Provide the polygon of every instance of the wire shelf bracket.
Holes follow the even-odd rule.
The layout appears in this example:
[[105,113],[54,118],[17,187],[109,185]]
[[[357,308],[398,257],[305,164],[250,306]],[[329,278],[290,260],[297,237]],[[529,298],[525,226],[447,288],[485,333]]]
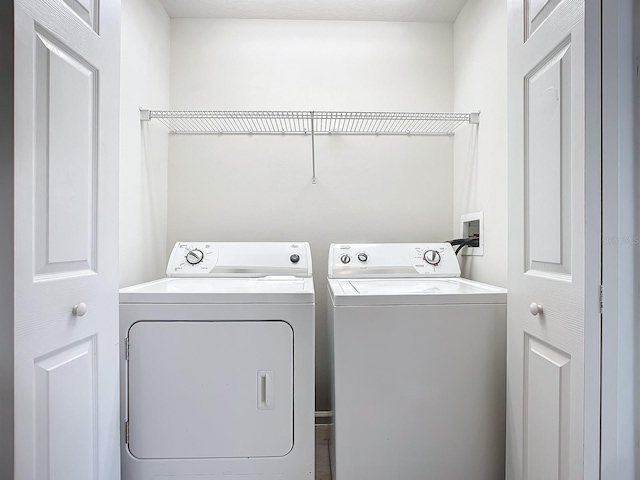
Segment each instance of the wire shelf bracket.
[[316,184],[315,165],[315,135],[407,135],[446,136],[454,134],[455,130],[464,124],[478,125],[480,112],[468,113],[420,113],[398,112],[284,111],[177,111],[140,109],[140,121],[157,120],[168,128],[172,134],[226,134],[249,135],[311,135],[311,141],[313,177],[311,182]]

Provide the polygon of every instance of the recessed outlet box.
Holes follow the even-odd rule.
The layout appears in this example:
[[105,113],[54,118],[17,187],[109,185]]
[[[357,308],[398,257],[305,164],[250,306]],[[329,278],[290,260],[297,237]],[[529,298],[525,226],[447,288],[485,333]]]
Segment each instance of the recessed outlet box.
[[484,255],[484,229],[483,212],[476,212],[467,214],[461,216],[462,233],[461,238],[478,237],[479,239],[479,247],[464,247],[460,253],[463,255],[480,256]]

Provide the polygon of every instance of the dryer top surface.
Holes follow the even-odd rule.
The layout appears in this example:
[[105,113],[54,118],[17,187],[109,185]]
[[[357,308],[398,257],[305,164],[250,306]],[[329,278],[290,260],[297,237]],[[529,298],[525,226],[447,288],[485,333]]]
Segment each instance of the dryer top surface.
[[312,278],[298,278],[290,276],[268,276],[261,278],[166,278],[121,289],[120,294],[120,303],[181,303],[185,304],[194,303],[225,304],[234,303],[280,303],[284,304],[295,303],[313,303],[315,298]]

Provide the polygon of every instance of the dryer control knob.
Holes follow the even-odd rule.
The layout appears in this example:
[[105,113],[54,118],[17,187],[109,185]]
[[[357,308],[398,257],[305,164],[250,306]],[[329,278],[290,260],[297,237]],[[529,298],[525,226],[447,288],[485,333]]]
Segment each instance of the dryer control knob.
[[347,264],[350,263],[351,259],[350,255],[344,254],[340,257],[340,259],[343,264]]
[[423,257],[426,262],[431,265],[435,266],[439,264],[441,260],[441,256],[439,252],[435,250],[429,250],[425,252]]
[[300,259],[300,256],[297,254],[292,254],[290,257],[290,261],[293,263],[298,263]]
[[197,249],[192,249],[186,254],[185,258],[188,263],[192,265],[195,265],[201,262],[202,262],[203,258],[204,258],[204,254],[201,250]]
[[365,262],[368,260],[368,256],[366,253],[362,252],[357,255],[359,261],[364,262]]

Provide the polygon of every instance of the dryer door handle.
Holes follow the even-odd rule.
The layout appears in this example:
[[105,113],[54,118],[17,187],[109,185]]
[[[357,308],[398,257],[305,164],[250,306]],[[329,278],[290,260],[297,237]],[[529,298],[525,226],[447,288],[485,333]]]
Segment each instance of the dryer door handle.
[[274,408],[274,371],[258,371],[258,409],[263,410],[270,410]]

